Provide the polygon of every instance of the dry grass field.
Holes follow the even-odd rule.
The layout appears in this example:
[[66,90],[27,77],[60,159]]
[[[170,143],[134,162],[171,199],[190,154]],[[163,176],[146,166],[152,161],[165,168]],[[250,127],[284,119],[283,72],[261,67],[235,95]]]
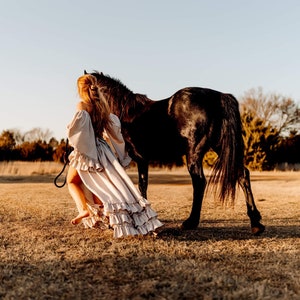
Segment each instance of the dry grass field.
[[[59,171],[61,165],[42,165],[37,166],[19,165],[0,165],[0,299],[193,299],[300,299],[300,172],[288,172],[252,173],[252,186],[258,208],[262,214],[266,232],[259,237],[251,236],[243,195],[239,192],[234,208],[223,208],[216,203],[210,194],[206,195],[203,206],[200,227],[195,231],[182,231],[179,225],[188,216],[191,205],[192,191],[188,174],[184,169],[170,171],[166,170],[153,170],[150,174],[149,199],[165,225],[164,231],[157,237],[150,236],[113,240],[111,231],[90,230],[68,224],[69,220],[76,215],[75,206],[66,188],[58,189],[53,184],[54,173]],[[130,175],[136,184],[137,177],[135,170],[128,170]]]

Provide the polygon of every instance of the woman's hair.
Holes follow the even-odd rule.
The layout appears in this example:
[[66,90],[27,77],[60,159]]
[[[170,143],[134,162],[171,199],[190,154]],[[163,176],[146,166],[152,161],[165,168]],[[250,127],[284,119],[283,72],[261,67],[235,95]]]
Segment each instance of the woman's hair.
[[95,76],[88,74],[82,76],[78,78],[77,82],[78,92],[83,102],[87,104],[91,108],[89,112],[94,130],[95,131],[95,135],[101,137],[105,128],[110,125],[111,122],[109,117],[110,111],[108,104],[104,96],[97,85],[97,80]]

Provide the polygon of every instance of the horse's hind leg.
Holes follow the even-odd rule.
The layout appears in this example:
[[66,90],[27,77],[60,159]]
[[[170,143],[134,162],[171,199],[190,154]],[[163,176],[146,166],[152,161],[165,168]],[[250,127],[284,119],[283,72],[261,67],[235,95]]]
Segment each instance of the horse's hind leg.
[[265,226],[260,223],[261,217],[260,213],[257,209],[255,204],[250,182],[250,173],[248,169],[246,168],[245,167],[242,173],[239,177],[239,183],[242,188],[243,189],[246,201],[247,209],[247,215],[249,216],[251,224],[251,230],[254,235],[258,235],[264,232],[265,228]]

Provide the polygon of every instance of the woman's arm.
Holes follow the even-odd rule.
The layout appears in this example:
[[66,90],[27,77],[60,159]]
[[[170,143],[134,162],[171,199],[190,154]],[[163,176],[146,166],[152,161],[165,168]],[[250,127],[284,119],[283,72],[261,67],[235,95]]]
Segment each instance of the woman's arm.
[[131,161],[131,159],[128,154],[125,148],[125,142],[121,132],[121,125],[120,121],[116,115],[112,114],[110,114],[111,124],[112,125],[107,128],[106,129],[106,133],[112,145],[116,152],[120,162],[123,167],[128,167]]

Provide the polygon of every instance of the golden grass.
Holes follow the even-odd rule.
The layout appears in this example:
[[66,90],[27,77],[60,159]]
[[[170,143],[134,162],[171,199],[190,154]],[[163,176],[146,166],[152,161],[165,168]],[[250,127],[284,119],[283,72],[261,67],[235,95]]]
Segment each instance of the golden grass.
[[0,176],[11,176],[15,175],[22,176],[33,175],[37,175],[54,174],[59,173],[62,168],[62,164],[48,161],[42,162],[36,162],[16,161],[3,161],[5,162],[0,162]]
[[[52,183],[54,175],[45,172],[44,175],[0,175],[0,299],[299,299],[300,295],[300,234],[299,230],[300,220],[299,200],[300,190],[300,174],[295,172],[283,173],[252,173],[252,184],[258,207],[263,217],[263,222],[267,228],[265,233],[259,237],[252,237],[242,193],[238,195],[235,207],[226,209],[216,205],[210,194],[206,196],[203,205],[201,224],[197,230],[189,231],[182,231],[179,226],[190,212],[192,191],[188,174],[182,170],[150,172],[149,199],[165,225],[165,229],[157,239],[151,236],[113,240],[111,231],[90,230],[68,224],[69,220],[76,215],[75,206],[68,193],[67,188],[57,189]],[[137,177],[135,171],[128,172],[136,184]]]

